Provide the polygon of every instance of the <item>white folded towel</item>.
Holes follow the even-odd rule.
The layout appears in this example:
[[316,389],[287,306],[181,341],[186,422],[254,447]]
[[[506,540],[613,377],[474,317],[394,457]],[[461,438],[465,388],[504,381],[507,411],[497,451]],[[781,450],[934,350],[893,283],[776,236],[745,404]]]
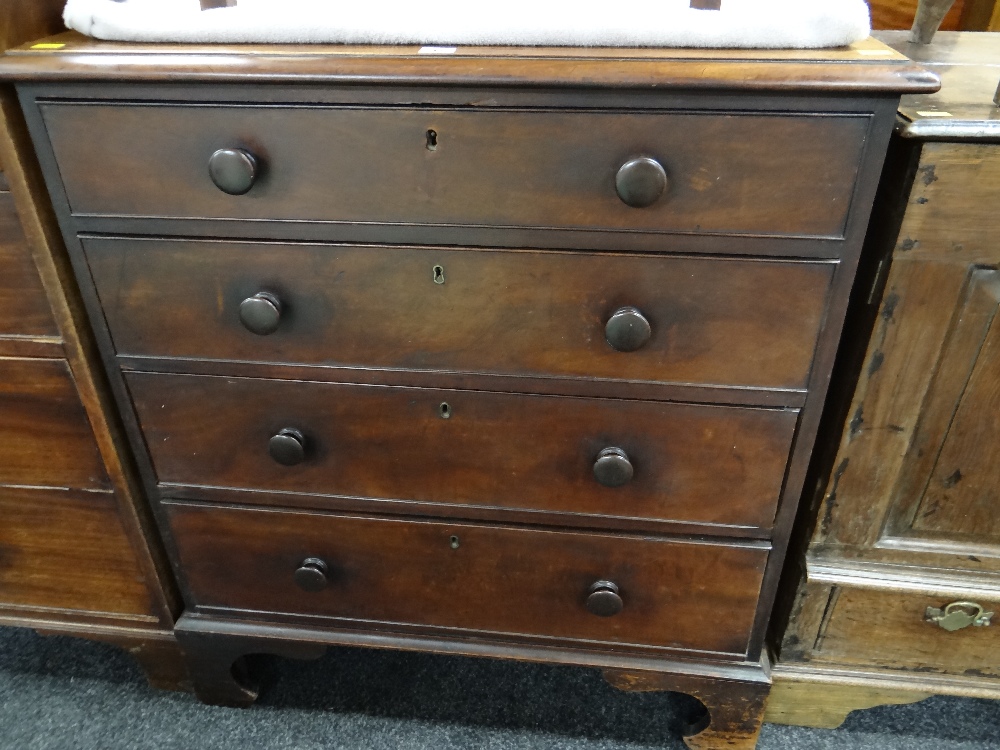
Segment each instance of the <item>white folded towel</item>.
[[199,0],[68,0],[63,17],[68,27],[99,39],[127,41],[201,43],[331,43],[362,44],[614,46],[621,47],[812,48],[842,46],[866,38],[870,32],[870,17],[866,0],[723,0],[721,10],[691,10],[688,0],[388,0],[239,0],[236,6],[201,11]]

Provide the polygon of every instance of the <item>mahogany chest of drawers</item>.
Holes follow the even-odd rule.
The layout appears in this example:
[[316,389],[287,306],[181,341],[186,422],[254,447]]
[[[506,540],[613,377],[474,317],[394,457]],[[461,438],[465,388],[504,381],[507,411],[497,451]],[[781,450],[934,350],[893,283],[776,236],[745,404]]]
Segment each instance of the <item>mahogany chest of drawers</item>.
[[[41,633],[78,636],[119,645],[137,658],[152,684],[162,687],[185,687],[185,670],[172,629],[180,602],[129,452],[60,237],[16,96],[9,85],[0,87],[0,625],[33,628]],[[9,0],[0,6],[0,51],[61,27],[62,0]]]
[[14,77],[90,311],[186,600],[177,628],[203,699],[239,705],[256,696],[233,660],[261,650],[303,656],[335,643],[531,659],[600,667],[621,688],[690,691],[709,709],[691,746],[753,746],[768,685],[762,640],[899,94],[935,88],[936,81],[876,42],[828,52],[741,53],[475,49],[434,56],[408,48],[148,48],[92,43],[68,35],[57,52],[22,51],[3,66]]

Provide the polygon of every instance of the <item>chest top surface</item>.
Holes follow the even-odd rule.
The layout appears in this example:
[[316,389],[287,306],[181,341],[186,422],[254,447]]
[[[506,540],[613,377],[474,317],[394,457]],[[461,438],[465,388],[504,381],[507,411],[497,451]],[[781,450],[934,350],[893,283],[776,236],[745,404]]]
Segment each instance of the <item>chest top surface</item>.
[[102,42],[69,32],[11,50],[0,62],[0,78],[37,81],[282,82],[433,84],[437,85],[546,86],[579,88],[686,89],[889,94],[928,92],[938,89],[938,78],[898,52],[871,38],[848,47],[816,50],[723,50],[644,48],[518,47],[450,47],[315,45],[187,45]]

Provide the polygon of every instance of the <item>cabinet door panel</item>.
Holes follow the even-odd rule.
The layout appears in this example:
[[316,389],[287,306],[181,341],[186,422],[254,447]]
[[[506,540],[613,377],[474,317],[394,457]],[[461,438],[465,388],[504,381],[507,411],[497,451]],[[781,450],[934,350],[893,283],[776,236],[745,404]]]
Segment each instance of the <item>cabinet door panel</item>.
[[1000,433],[1000,323],[996,316],[1000,295],[1000,270],[979,268],[971,271],[963,306],[956,312],[951,336],[941,358],[942,364],[927,399],[912,451],[914,466],[904,490],[914,509],[911,524],[913,530],[923,533],[1000,542],[1000,517],[996,512],[1000,481],[1000,442],[994,438]]

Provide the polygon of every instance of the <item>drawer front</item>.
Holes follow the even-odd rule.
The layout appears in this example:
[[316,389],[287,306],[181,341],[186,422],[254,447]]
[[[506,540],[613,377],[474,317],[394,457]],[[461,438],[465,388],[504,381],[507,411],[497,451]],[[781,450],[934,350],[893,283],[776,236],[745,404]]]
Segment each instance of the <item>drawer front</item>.
[[[478,225],[841,237],[844,230],[869,124],[869,117],[783,114],[625,113],[336,108],[315,106],[203,106],[49,103],[40,107],[74,214],[188,218],[195,217],[446,225]],[[652,206],[634,209],[618,197],[619,168],[636,157],[652,157],[664,168],[668,185]],[[209,159],[225,148],[250,152],[257,162],[256,180],[243,196],[222,192],[209,177]],[[129,179],[106,179],[107,174],[127,175]]]
[[[132,373],[126,375],[160,482],[372,498],[479,507],[768,528],[772,525],[798,412],[773,410],[598,399],[176,375]],[[283,465],[269,455],[272,437],[289,428],[301,434],[304,448],[299,464]],[[607,452],[611,448],[621,449],[629,466]],[[610,478],[626,483],[611,487],[597,481]]]
[[55,337],[59,335],[37,270],[34,263],[16,211],[12,195],[8,192],[0,191],[0,311],[0,339],[9,336]]
[[62,360],[0,358],[0,456],[0,484],[95,489],[111,489],[98,448],[67,363]]
[[[804,389],[807,383],[835,264],[556,252],[498,251],[122,239],[86,239],[83,244],[118,354],[521,375],[549,375],[649,381]],[[618,309],[636,307],[649,322],[649,339],[635,351],[618,351],[608,341],[607,324]],[[262,293],[271,294],[281,307],[274,333],[253,334],[240,322],[243,303]]]
[[114,496],[109,492],[58,491],[0,487],[0,609],[11,607],[33,610],[66,609],[132,615],[149,615],[152,605],[139,566],[117,513]]
[[[746,650],[768,553],[764,548],[461,524],[456,524],[167,504],[168,514],[190,596],[196,608],[294,614],[336,619],[339,626],[385,628],[388,623],[617,644],[631,644],[742,655]],[[599,580],[616,585],[623,607],[615,616],[595,616],[586,608],[590,589]],[[296,572],[309,557],[323,562],[325,577],[316,563],[306,575]]]
[[842,588],[837,591],[812,661],[885,667],[889,669],[947,673],[962,676],[1000,677],[997,655],[1000,651],[1000,599],[978,598],[974,600],[988,612],[995,613],[989,626],[969,626],[951,632],[926,619],[928,607],[942,610],[957,599],[931,594],[886,592],[861,589]]

